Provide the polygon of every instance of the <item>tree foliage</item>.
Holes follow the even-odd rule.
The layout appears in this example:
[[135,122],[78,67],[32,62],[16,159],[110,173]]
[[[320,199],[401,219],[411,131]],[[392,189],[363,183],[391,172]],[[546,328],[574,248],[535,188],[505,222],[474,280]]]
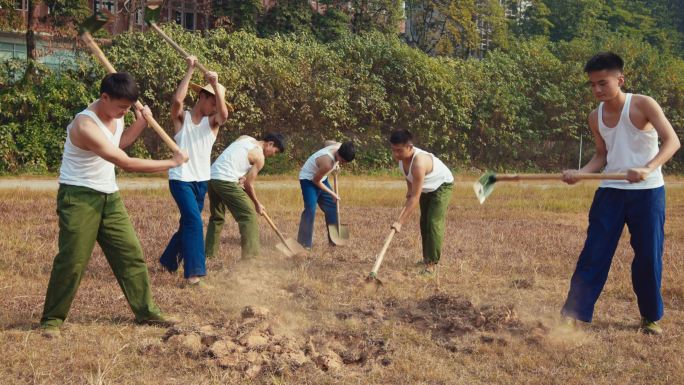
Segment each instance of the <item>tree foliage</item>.
[[[453,166],[508,169],[555,169],[577,166],[580,135],[587,141],[590,135],[586,122],[587,113],[597,105],[586,86],[582,67],[586,59],[599,50],[611,49],[626,58],[626,90],[651,95],[662,105],[668,118],[681,134],[684,121],[684,59],[662,53],[648,43],[607,36],[601,40],[587,39],[553,42],[543,37],[511,42],[508,48],[493,50],[480,59],[467,58],[432,57],[403,43],[399,38],[376,32],[361,35],[347,34],[329,43],[320,43],[313,35],[279,35],[264,39],[247,32],[228,33],[225,29],[216,29],[204,34],[183,31],[179,26],[166,25],[165,30],[181,45],[198,56],[208,67],[217,71],[236,110],[221,131],[214,147],[214,157],[240,134],[260,135],[268,131],[282,131],[294,145],[277,163],[277,170],[294,169],[326,139],[354,139],[360,147],[356,168],[380,168],[394,165],[387,147],[387,136],[392,129],[407,128],[415,133],[419,145],[435,153]],[[36,84],[12,83],[24,68],[16,62],[5,64],[0,72],[0,82],[11,85],[0,90],[0,172],[35,171],[55,171],[59,167],[66,124],[96,96],[99,80],[105,72],[90,58],[75,70],[56,74],[42,68]],[[184,63],[177,53],[155,34],[135,33],[119,35],[104,50],[116,68],[132,72],[142,89],[141,101],[150,105],[159,122],[170,131],[169,108],[173,93],[184,72]],[[153,130],[146,130],[132,153],[159,158],[170,155]],[[682,154],[669,167],[684,167]],[[194,82],[203,82],[198,70]],[[187,105],[192,105],[192,95],[188,96]]]

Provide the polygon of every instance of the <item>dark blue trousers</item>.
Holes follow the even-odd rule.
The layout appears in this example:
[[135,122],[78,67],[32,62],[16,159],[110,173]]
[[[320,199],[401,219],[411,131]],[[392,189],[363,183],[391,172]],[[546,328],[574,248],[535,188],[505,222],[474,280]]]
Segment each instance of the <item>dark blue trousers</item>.
[[[319,188],[311,180],[300,180],[300,184],[304,203],[304,210],[301,215],[297,241],[306,248],[312,248],[314,224],[317,204],[322,209],[325,215],[326,224],[333,224],[337,223],[337,218],[336,205],[331,195]],[[323,183],[329,188],[331,188],[327,178]]]
[[179,230],[173,235],[160,259],[161,264],[170,271],[176,271],[181,260],[184,265],[184,277],[189,278],[193,276],[206,276],[205,248],[203,234],[203,224],[201,216],[208,185],[207,181],[199,182],[186,182],[174,180],[169,180],[170,191],[180,210]]
[[625,190],[610,188],[600,188],[596,191],[589,215],[589,224],[586,241],[573,274],[567,299],[562,309],[561,314],[586,322],[591,322],[595,304],[605,284],[613,256],[625,224],[628,228],[631,236],[630,243],[634,251],[634,257],[631,268],[633,289],[636,295],[640,314],[651,321],[657,321],[663,317],[663,302],[661,294],[662,260],[664,237],[665,207],[665,188],[637,190]]

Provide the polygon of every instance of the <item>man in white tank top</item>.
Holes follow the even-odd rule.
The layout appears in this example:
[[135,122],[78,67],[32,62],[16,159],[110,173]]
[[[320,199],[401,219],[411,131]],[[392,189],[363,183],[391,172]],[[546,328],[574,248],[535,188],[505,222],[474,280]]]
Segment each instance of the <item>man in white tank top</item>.
[[201,216],[210,175],[210,161],[211,151],[220,127],[228,117],[229,112],[225,102],[225,88],[219,83],[217,73],[211,72],[205,73],[205,79],[209,84],[199,91],[198,99],[192,110],[184,111],[184,102],[197,61],[196,57],[190,55],[187,59],[187,70],[174,95],[171,108],[171,117],[174,124],[175,140],[181,149],[188,151],[190,161],[169,170],[169,186],[172,196],[176,202],[180,212],[179,229],[172,237],[159,260],[162,266],[170,272],[175,272],[182,260],[185,279],[191,287],[206,286],[199,278],[206,275],[206,269],[203,230],[203,224]]
[[[632,264],[632,282],[641,316],[641,330],[646,333],[661,334],[662,330],[656,322],[663,317],[663,303],[660,289],[661,285],[665,211],[665,192],[661,166],[669,160],[680,147],[679,139],[657,102],[648,96],[624,93],[621,88],[624,83],[623,60],[614,53],[600,53],[591,58],[585,66],[592,92],[600,102],[600,106],[589,114],[589,122],[597,152],[581,170],[565,170],[563,179],[569,184],[577,183],[574,173],[621,172],[627,173],[628,181],[603,181],[595,194],[590,212],[587,238],[573,274],[567,299],[561,311],[564,326],[573,328],[577,320],[591,323],[595,304],[606,281],[612,259],[625,224],[629,228],[634,256]],[[658,136],[663,144],[658,148]]]
[[390,137],[391,149],[394,160],[398,161],[399,167],[407,182],[407,190],[405,206],[398,220],[390,227],[400,232],[405,221],[412,215],[416,208],[420,205],[420,226],[423,255],[423,259],[418,263],[422,266],[421,275],[432,275],[441,256],[441,248],[444,235],[447,210],[451,197],[454,178],[452,173],[444,163],[432,154],[413,146],[413,135],[407,130],[395,130]]
[[119,194],[115,179],[114,165],[130,172],[160,172],[179,165],[189,159],[184,150],[175,154],[171,160],[152,160],[131,158],[122,150],[134,142],[146,125],[143,115],[152,114],[146,106],[142,112],[136,111],[136,121],[127,129],[123,130],[123,118],[138,97],[138,88],[132,76],[126,73],[113,73],[103,78],[100,89],[100,98],[76,116],[68,128],[59,180],[60,184],[57,197],[57,210],[59,217],[59,251],[54,260],[47,290],[41,324],[44,337],[59,337],[59,329],[65,320],[96,242],[100,245],[135,316],[137,322],[162,325],[169,325],[177,322],[173,318],[163,315],[152,299],[147,268],[141,247]]
[[[328,179],[328,174],[340,164],[345,164],[354,160],[356,151],[353,142],[349,141],[342,143],[326,140],[324,148],[316,152],[309,157],[300,171],[299,178],[304,204],[304,210],[301,216],[298,235],[298,242],[306,248],[311,249],[313,241],[313,235],[316,205],[322,209],[325,215],[326,224],[337,224],[337,214],[335,202],[340,198],[331,188]],[[328,234],[329,243],[332,243]]]
[[[285,151],[285,138],[280,133],[268,133],[260,140],[245,135],[241,136],[224,150],[211,167],[211,178],[208,185],[208,193],[210,205],[210,215],[205,244],[206,256],[211,257],[217,255],[220,242],[220,235],[225,219],[225,212],[227,208],[238,224],[241,240],[241,250],[242,258],[249,258],[259,256],[260,250],[258,215],[265,213],[265,208],[259,200],[256,194],[255,185],[256,177],[265,164],[265,159]],[[244,179],[244,189],[240,184]]]

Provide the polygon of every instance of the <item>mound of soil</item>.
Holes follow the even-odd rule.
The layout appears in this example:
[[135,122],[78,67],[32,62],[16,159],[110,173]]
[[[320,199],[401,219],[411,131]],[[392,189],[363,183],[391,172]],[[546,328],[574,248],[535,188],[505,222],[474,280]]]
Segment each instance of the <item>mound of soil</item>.
[[454,297],[444,294],[437,294],[420,301],[415,307],[403,308],[398,311],[399,318],[421,330],[430,331],[434,339],[446,341],[450,340],[454,337],[459,337],[476,331],[497,332],[504,330],[515,334],[524,333],[527,329],[518,317],[512,305],[506,306],[496,306],[486,305],[478,308],[465,298],[459,297]]
[[264,374],[283,374],[292,373],[298,370],[311,370],[336,372],[341,370],[366,371],[377,365],[389,366],[390,362],[384,340],[363,334],[333,333],[311,329],[302,336],[289,335],[278,331],[278,320],[265,308],[248,306],[242,310],[240,319],[218,324],[205,325],[199,328],[170,327],[160,341],[144,341],[139,349],[140,354],[146,354],[161,348],[172,348],[193,358],[211,360],[219,367],[236,371],[244,377],[252,378]]

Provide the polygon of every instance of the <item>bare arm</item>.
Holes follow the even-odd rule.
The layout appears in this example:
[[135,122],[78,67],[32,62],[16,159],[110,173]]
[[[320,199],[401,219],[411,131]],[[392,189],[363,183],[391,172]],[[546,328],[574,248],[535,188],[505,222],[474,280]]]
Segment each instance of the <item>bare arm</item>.
[[183,112],[184,106],[184,100],[187,95],[189,85],[198,59],[194,56],[190,56],[186,58],[187,68],[185,75],[181,81],[172,99],[171,112],[171,116],[174,126],[175,133],[178,133],[182,128],[184,116]]
[[208,83],[212,85],[215,93],[216,103],[217,112],[210,117],[210,124],[215,135],[218,131],[218,128],[227,120],[229,113],[227,106],[225,102],[225,90],[223,87],[219,87],[218,82],[218,77],[216,72],[209,72],[205,74],[205,78]]
[[400,233],[403,224],[413,213],[419,204],[420,195],[421,195],[425,177],[427,170],[432,169],[432,159],[427,154],[419,154],[416,157],[411,168],[411,173],[413,176],[413,183],[407,183],[407,185],[410,189],[407,194],[407,199],[405,203],[404,209],[397,221],[393,223],[391,227]]
[[339,196],[322,182],[322,179],[333,169],[335,162],[326,155],[323,155],[316,159],[316,165],[318,166],[318,170],[311,181],[318,187],[332,196],[335,201],[340,200]]
[[340,144],[340,143],[334,140],[328,140],[324,141],[324,143],[325,148],[326,147],[331,146],[336,144]]
[[259,201],[254,187],[254,183],[258,174],[265,164],[265,159],[261,149],[257,148],[249,152],[249,162],[253,165],[245,176],[244,187],[245,191],[253,202],[257,213],[261,215],[265,212],[265,208]]
[[578,179],[574,178],[576,173],[596,173],[601,171],[607,163],[607,148],[605,142],[600,134],[598,126],[598,110],[593,110],[590,114],[588,120],[589,126],[591,130],[596,149],[595,153],[589,162],[585,166],[578,170],[567,170],[563,171],[563,181],[569,184],[574,184],[578,182]]
[[76,121],[71,129],[70,133],[72,141],[76,146],[85,150],[93,152],[104,159],[129,172],[157,172],[164,171],[177,166],[188,160],[187,154],[183,151],[176,153],[172,159],[162,160],[153,160],[134,158],[129,157],[123,150],[115,146],[106,138],[102,132],[90,118],[81,117]]
[[124,149],[132,145],[139,136],[143,130],[147,126],[147,122],[144,116],[152,117],[152,113],[147,105],[145,105],[142,111],[134,110],[134,112],[136,119],[122,134],[119,145],[119,148]]
[[640,168],[632,169],[628,171],[628,179],[632,182],[637,182],[642,180],[647,177],[649,173],[653,171],[671,159],[681,146],[680,141],[669,120],[667,119],[658,103],[653,99],[649,97],[645,97],[639,102],[639,106],[646,118],[653,126],[657,132],[661,140],[661,145],[657,154],[647,164]]

